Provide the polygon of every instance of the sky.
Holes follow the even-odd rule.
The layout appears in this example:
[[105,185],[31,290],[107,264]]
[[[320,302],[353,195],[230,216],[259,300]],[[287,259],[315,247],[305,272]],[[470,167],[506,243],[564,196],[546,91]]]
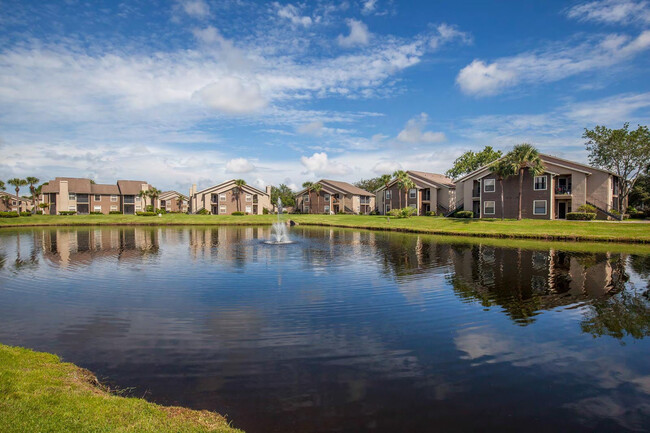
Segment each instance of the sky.
[[113,183],[118,179],[144,180],[163,190],[187,191],[194,182],[201,188],[239,177],[256,186],[285,183],[296,190],[304,181],[325,178],[352,182],[402,169],[444,173],[461,153],[488,145],[506,151],[522,141],[534,144],[542,152],[588,163],[582,132],[599,124],[613,128],[650,123],[650,0],[552,1],[403,1],[385,0],[278,2],[227,0],[127,1],[0,1],[0,178],[35,176],[44,181],[58,176],[89,177],[100,183]]

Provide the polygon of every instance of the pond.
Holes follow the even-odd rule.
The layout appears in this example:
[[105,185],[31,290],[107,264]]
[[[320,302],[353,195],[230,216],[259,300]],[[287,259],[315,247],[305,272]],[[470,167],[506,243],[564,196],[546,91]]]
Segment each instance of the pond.
[[271,236],[269,227],[106,227],[0,230],[0,342],[54,353],[94,372],[103,381],[156,402],[218,411],[248,432],[591,431],[642,431],[650,425],[650,255],[628,253],[625,247],[598,246],[575,252],[576,245],[486,240],[474,241],[409,234],[299,227],[291,229],[292,245],[265,245]]

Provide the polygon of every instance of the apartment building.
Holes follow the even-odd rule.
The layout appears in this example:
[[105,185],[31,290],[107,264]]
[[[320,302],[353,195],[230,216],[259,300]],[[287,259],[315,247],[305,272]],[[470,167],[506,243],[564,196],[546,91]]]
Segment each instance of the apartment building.
[[31,199],[27,199],[5,192],[0,192],[0,212],[4,212],[8,211],[15,212],[25,212],[33,210],[33,204]]
[[189,198],[177,192],[172,190],[173,191],[168,191],[162,192],[158,198],[158,203],[157,207],[160,209],[164,209],[167,212],[178,212],[187,213],[189,208]]
[[266,186],[266,191],[262,191],[250,185],[244,185],[239,192],[234,179],[216,185],[197,191],[195,183],[190,190],[189,199],[189,211],[192,213],[197,213],[204,209],[211,214],[220,215],[229,215],[234,212],[239,211],[255,215],[263,214],[263,209],[271,209],[271,186]]
[[446,214],[455,207],[456,199],[456,186],[453,180],[441,174],[410,170],[406,172],[409,178],[416,186],[406,191],[399,188],[399,184],[397,179],[393,179],[387,186],[383,186],[376,191],[377,208],[382,215],[387,214],[392,209],[403,207],[412,207],[416,209],[418,215],[425,215],[430,212]]
[[374,194],[357,187],[346,182],[322,179],[315,183],[322,185],[322,189],[318,193],[312,190],[304,189],[296,193],[296,202],[295,209],[300,210],[301,213],[326,214],[346,213],[361,214],[368,214],[375,209],[375,198]]
[[[597,219],[608,219],[607,211],[619,208],[620,179],[615,173],[545,154],[540,155],[546,171],[540,176],[532,176],[527,168],[524,174],[522,197],[522,217],[533,219],[565,219],[567,213],[574,211],[581,205],[592,204],[598,208]],[[457,180],[458,195],[457,202],[458,208],[474,212],[476,218],[501,218],[501,184],[487,165]],[[503,218],[518,218],[519,175],[503,180],[504,206]]]
[[56,215],[63,211],[73,211],[79,214],[88,214],[92,212],[100,212],[106,214],[117,211],[127,214],[133,214],[144,209],[146,204],[145,199],[140,197],[140,191],[148,191],[150,186],[146,181],[118,180],[116,184],[97,184],[87,178],[79,178],[57,177],[42,187],[41,202],[49,204],[48,208],[43,211],[52,215]]

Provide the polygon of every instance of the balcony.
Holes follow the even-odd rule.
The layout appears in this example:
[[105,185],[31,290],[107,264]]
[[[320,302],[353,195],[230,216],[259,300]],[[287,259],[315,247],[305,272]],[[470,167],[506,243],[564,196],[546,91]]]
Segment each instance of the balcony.
[[572,194],[571,187],[569,186],[556,186],[555,189],[555,194],[558,195],[570,195]]
[[473,188],[472,191],[472,198],[479,198],[480,196],[480,188]]

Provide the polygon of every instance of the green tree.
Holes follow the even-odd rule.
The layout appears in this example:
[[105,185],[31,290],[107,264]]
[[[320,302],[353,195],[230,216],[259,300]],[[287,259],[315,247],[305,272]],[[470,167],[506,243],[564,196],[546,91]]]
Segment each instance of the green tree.
[[499,182],[500,188],[501,214],[501,219],[504,220],[504,196],[503,181],[508,178],[517,174],[513,165],[507,158],[503,158],[493,163],[490,167],[490,171],[495,174]]
[[[374,192],[378,189],[384,185],[384,183],[381,176],[377,177],[368,179],[362,179],[352,184],[353,185],[369,192]],[[388,176],[390,182],[390,177],[388,174]]]
[[[306,189],[308,197],[309,197],[314,185],[312,182],[308,181],[307,181],[302,184],[302,187]],[[303,201],[303,210],[304,208],[304,199]],[[310,209],[309,213],[311,213],[311,206]]]
[[527,168],[532,176],[537,176],[543,174],[545,169],[538,151],[533,145],[527,143],[523,143],[516,146],[505,156],[514,171],[519,174],[518,214],[518,220],[522,220],[522,205],[523,183],[524,174]]
[[467,151],[455,160],[452,168],[445,173],[447,177],[454,179],[461,177],[462,175],[470,173],[496,160],[502,156],[502,152],[497,150],[496,152],[491,146],[487,146],[480,152]]
[[36,195],[36,189],[35,185],[39,182],[39,179],[35,177],[27,177],[25,180],[29,186],[31,194],[32,204],[33,206],[32,213],[36,213],[37,204],[36,203],[37,200]]
[[241,179],[237,179],[234,181],[235,187],[234,189],[235,191],[237,202],[237,210],[240,211],[240,195],[243,190],[243,186],[247,185],[246,184],[245,180]]
[[0,180],[0,191],[4,191],[6,190],[6,186],[4,181]]
[[155,212],[156,210],[156,201],[160,195],[162,191],[158,189],[153,187],[149,187],[151,188],[147,191],[147,196],[150,197],[151,201],[152,211]]
[[[410,178],[406,172],[402,170],[396,170],[393,175],[397,180],[398,190],[404,191],[405,199],[405,203],[407,203],[407,191],[412,188],[415,188],[415,184]],[[399,206],[402,210],[401,195],[402,194],[398,194],[399,198]]]
[[177,203],[179,210],[179,212],[182,212],[183,210],[183,204],[186,199],[184,196],[179,194],[179,195],[177,199]]
[[322,184],[321,184],[317,182],[312,185],[312,189],[315,193],[317,197],[317,212],[320,207],[320,192],[321,192],[323,187]]
[[[20,197],[19,194],[20,188],[27,185],[27,181],[23,179],[17,178],[12,178],[7,181],[7,183],[13,186],[14,186],[16,193],[16,197]],[[18,202],[19,203],[18,208],[20,212],[20,203]]]
[[271,203],[274,210],[277,205],[278,199],[281,199],[283,206],[295,206],[295,196],[292,190],[288,186],[284,184],[280,184],[279,187],[271,186]]
[[596,126],[593,130],[585,129],[583,136],[586,140],[586,147],[589,152],[589,163],[615,173],[622,179],[619,196],[619,211],[624,209],[629,195],[638,179],[647,169],[650,164],[650,132],[647,126],[638,125],[637,130],[629,131],[629,123],[625,122],[622,129],[610,129],[604,126]]
[[638,178],[629,196],[629,205],[635,207],[644,209],[650,206],[650,174],[646,173],[638,177]]

